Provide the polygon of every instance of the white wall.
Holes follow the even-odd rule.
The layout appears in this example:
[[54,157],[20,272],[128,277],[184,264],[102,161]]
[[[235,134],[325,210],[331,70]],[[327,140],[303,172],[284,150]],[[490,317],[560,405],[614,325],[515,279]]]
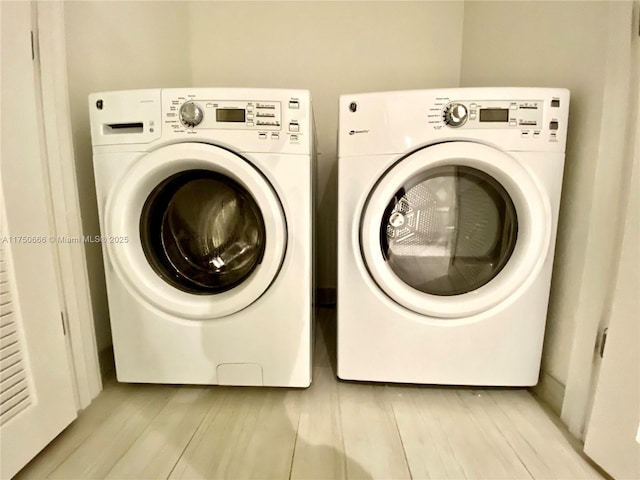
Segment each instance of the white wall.
[[[620,108],[620,102],[605,96],[611,59],[610,38],[613,29],[629,29],[631,22],[631,2],[467,2],[465,6],[464,39],[461,80],[462,85],[506,85],[567,87],[571,90],[571,101],[566,162],[556,253],[543,358],[542,393],[556,410],[560,411],[569,375],[571,355],[578,323],[591,322],[597,324],[603,308],[606,295],[598,294],[598,290],[606,290],[612,271],[609,266],[617,259],[606,256],[615,249],[619,206],[618,188],[624,180],[620,167],[623,158],[615,148],[616,142],[607,144],[607,125],[603,125],[603,118],[615,115],[611,108]],[[620,17],[630,24],[611,24],[611,10],[625,10]],[[626,115],[619,118],[623,126]]]
[[340,94],[374,91],[458,86],[462,38],[463,2],[386,2],[190,2],[191,60],[194,86],[206,87],[233,86],[287,88],[304,88],[312,91],[318,137],[319,160],[318,185],[319,212],[317,224],[319,241],[317,245],[320,288],[335,288],[336,164],[338,98]]
[[[179,86],[187,85],[192,81],[189,58],[188,23],[187,9],[178,2],[125,2],[97,1],[93,2],[66,2],[64,6],[71,116],[82,219],[84,235],[97,235],[99,230],[92,162],[87,96],[91,92],[126,89]],[[99,352],[109,346],[111,342],[101,249],[99,244],[86,244],[86,249],[96,330],[97,343]]]

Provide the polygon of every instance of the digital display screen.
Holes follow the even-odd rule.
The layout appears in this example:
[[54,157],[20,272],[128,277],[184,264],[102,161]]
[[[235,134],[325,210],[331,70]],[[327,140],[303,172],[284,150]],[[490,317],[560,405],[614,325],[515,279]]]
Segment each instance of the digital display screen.
[[245,109],[222,108],[218,108],[216,111],[216,122],[245,122]]
[[488,108],[486,109],[480,109],[480,122],[509,122],[509,110],[500,108]]

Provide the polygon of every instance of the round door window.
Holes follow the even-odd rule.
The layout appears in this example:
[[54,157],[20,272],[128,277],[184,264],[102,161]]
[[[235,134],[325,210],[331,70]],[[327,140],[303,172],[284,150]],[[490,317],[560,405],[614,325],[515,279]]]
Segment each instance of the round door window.
[[518,230],[516,211],[513,202],[503,186],[488,174],[467,166],[441,166],[424,172],[401,187],[389,203],[383,214],[380,236],[383,257],[393,272],[404,282],[418,291],[432,295],[447,296],[463,294],[475,290],[491,281],[503,268],[514,251]]
[[143,207],[140,222],[140,232],[143,251],[153,270],[170,285],[188,293],[205,294],[221,293],[230,290],[247,279],[261,262],[264,254],[266,233],[264,221],[257,203],[248,191],[237,182],[219,173],[206,170],[188,170],[171,176],[157,186],[148,197]]

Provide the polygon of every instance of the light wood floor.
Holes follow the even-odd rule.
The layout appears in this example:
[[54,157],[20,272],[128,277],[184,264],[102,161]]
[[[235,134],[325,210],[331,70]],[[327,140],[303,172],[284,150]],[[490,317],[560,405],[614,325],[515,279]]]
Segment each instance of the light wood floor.
[[313,384],[308,390],[293,389],[131,385],[109,381],[97,399],[75,421],[15,478],[22,479],[146,478],[301,479],[419,479],[423,478],[530,479],[585,479],[602,478],[572,446],[561,429],[526,390],[408,386],[342,382],[335,379],[334,311],[326,310],[320,314]]

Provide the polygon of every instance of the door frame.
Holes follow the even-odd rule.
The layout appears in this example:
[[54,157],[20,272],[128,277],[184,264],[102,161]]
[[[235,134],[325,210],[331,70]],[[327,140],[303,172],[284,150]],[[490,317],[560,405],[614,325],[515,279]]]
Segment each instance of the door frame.
[[[599,158],[592,198],[594,206],[584,220],[589,224],[587,249],[585,255],[590,261],[586,263],[580,279],[582,293],[575,316],[581,320],[576,324],[569,362],[569,367],[560,416],[572,435],[583,441],[588,423],[601,361],[598,351],[604,329],[608,324],[610,307],[622,240],[625,210],[630,188],[633,149],[640,136],[634,128],[638,116],[637,95],[639,82],[640,57],[638,50],[640,3],[636,0],[632,2],[613,2],[609,4],[607,50],[607,66],[603,91],[603,111],[599,144]],[[606,217],[613,203],[618,207],[610,215],[611,221],[603,227],[601,219]],[[598,233],[603,230],[609,232],[605,240]],[[602,200],[614,198],[613,202]],[[608,208],[604,214],[602,208]]]
[[[55,235],[76,239],[83,238],[71,127],[67,71],[63,2],[34,2],[33,39],[35,62],[36,85],[41,89],[36,92],[44,131],[46,164],[51,204],[50,219]],[[75,389],[77,411],[86,408],[102,389],[102,382],[97,349],[90,289],[85,251],[81,243],[56,243],[57,267],[62,289],[63,322],[67,333],[67,346]]]

